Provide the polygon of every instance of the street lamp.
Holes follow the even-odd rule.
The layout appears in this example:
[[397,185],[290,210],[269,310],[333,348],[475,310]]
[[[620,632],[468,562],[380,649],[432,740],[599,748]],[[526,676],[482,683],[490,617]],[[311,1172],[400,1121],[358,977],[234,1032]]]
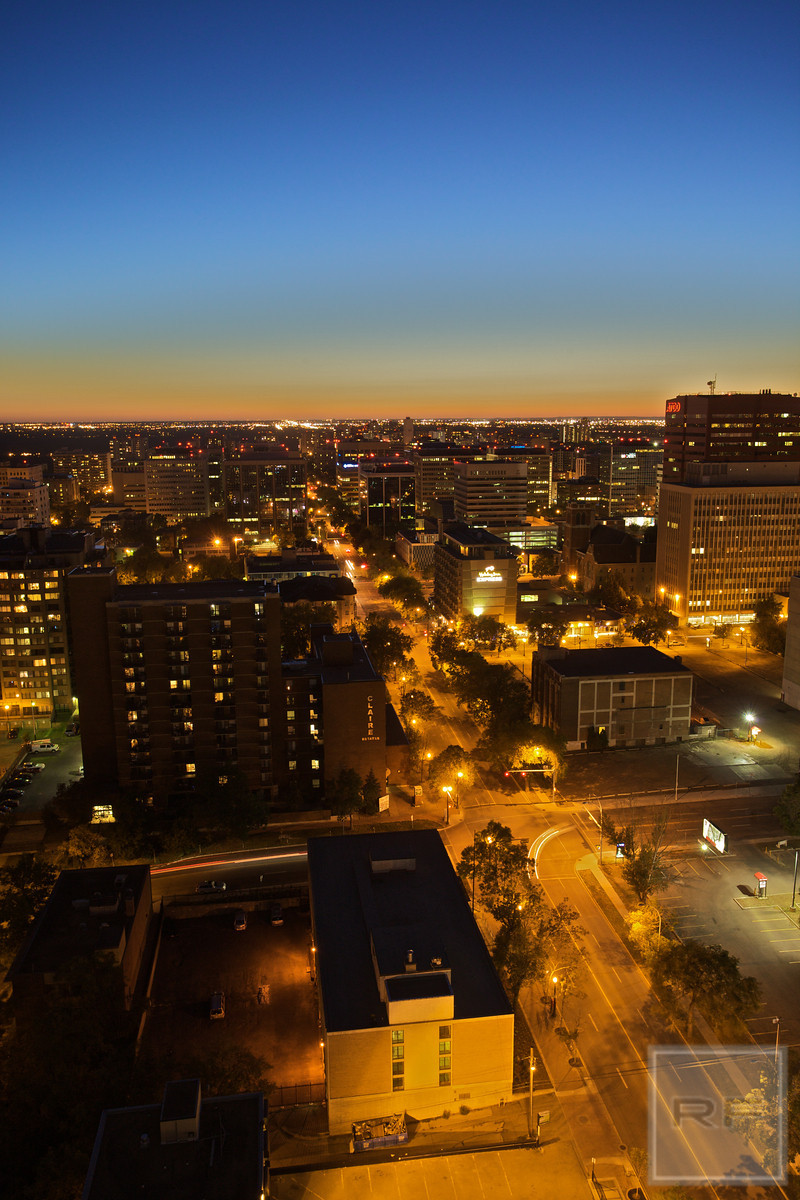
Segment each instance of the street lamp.
[[553,994],[551,1002],[551,1016],[556,1016],[556,1003],[557,1005],[556,992],[558,979],[557,975],[553,974],[551,981],[553,985]]
[[773,1017],[773,1023],[776,1027],[775,1056],[775,1063],[777,1066],[779,1045],[780,1023],[780,1017]]
[[446,785],[441,788],[445,796],[445,825],[449,826],[450,820],[450,797],[452,790],[452,786]]
[[463,774],[462,770],[457,772],[456,786],[455,805],[457,811],[459,808],[459,781],[463,778]]

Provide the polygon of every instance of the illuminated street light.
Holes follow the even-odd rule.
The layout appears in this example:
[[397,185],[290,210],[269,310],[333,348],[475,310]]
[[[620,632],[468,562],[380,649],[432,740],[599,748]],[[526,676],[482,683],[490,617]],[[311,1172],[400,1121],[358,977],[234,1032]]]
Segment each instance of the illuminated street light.
[[445,793],[446,808],[445,809],[445,824],[449,826],[450,820],[450,796],[452,792],[452,786],[446,785],[442,787],[443,793]]
[[553,993],[551,1003],[551,1015],[556,1016],[556,1005],[557,1001],[556,996],[556,991],[558,979],[557,975],[553,974],[551,981],[553,985]]

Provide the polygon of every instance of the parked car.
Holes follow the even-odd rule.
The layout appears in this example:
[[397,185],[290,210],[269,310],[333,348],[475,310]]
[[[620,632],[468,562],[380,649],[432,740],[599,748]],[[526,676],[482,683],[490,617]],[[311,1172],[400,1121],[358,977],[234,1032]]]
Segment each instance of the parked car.
[[206,880],[197,884],[196,889],[196,893],[200,894],[209,893],[217,893],[226,891],[227,885],[225,881]]
[[24,794],[21,789],[11,786],[7,786],[0,791],[0,798],[4,799],[17,799],[22,798]]
[[272,926],[282,926],[284,922],[282,907],[280,903],[276,902],[271,905],[270,912],[270,922]]
[[12,785],[16,787],[24,787],[29,785],[33,781],[34,775],[22,772],[16,772],[11,778]]
[[33,773],[37,774],[46,769],[46,764],[38,761],[26,760],[23,769],[26,773]]
[[0,812],[7,813],[13,811],[19,807],[19,801],[14,799],[5,799],[0,802]]
[[211,998],[209,1015],[211,1020],[218,1019],[223,1019],[225,1016],[225,995],[222,991],[214,994]]
[[243,909],[236,912],[234,919],[234,931],[245,931],[247,927],[247,914]]

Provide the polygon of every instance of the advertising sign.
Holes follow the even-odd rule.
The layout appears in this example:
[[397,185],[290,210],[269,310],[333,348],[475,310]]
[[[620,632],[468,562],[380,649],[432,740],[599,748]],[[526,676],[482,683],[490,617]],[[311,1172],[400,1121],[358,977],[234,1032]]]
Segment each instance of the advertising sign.
[[719,852],[724,854],[727,850],[727,835],[705,818],[703,821],[703,839],[714,847]]

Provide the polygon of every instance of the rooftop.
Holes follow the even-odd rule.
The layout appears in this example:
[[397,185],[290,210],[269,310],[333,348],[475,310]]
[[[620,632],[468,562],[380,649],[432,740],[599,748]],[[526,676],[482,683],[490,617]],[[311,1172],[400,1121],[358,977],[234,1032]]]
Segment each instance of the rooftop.
[[149,879],[149,865],[125,865],[117,867],[101,867],[62,871],[44,908],[16,957],[8,974],[9,981],[17,974],[35,974],[54,971],[78,956],[94,954],[98,951],[123,952],[144,888]]
[[185,584],[122,585],[117,588],[114,597],[114,602],[123,605],[152,601],[166,603],[185,603],[189,601],[202,601],[216,599],[229,599],[256,598],[276,594],[274,586],[259,581],[227,580],[204,580]]
[[330,624],[318,624],[310,626],[310,652],[308,660],[309,670],[319,671],[324,684],[335,684],[359,681],[369,682],[380,678],[374,668],[358,635],[353,633],[335,633]]
[[[381,975],[397,974],[389,990],[397,994],[438,995],[452,987],[455,1019],[476,1018],[512,1012],[469,907],[468,899],[436,830],[369,834],[343,838],[311,838],[307,847],[321,1000],[329,1032],[388,1026],[386,1008],[380,996],[372,955],[373,942]],[[417,968],[408,972],[405,965],[410,950]],[[451,983],[444,988],[448,971]]]
[[574,677],[666,674],[688,673],[688,668],[682,664],[680,656],[672,657],[650,646],[571,650],[560,649],[554,653],[539,653],[539,657],[546,659],[548,665],[559,675]]
[[201,1100],[198,1136],[192,1139],[162,1143],[162,1121],[185,1120],[187,1114],[176,1111],[164,1113],[164,1105],[171,1106],[170,1089],[186,1087],[186,1098],[196,1090],[197,1081],[180,1081],[166,1086],[164,1104],[106,1110],[102,1113],[82,1200],[159,1200],[259,1200],[263,1194],[263,1164],[266,1143],[262,1130],[266,1112],[262,1093],[249,1093]]

